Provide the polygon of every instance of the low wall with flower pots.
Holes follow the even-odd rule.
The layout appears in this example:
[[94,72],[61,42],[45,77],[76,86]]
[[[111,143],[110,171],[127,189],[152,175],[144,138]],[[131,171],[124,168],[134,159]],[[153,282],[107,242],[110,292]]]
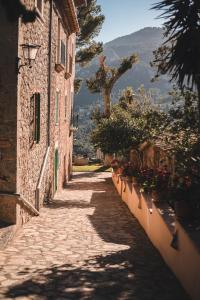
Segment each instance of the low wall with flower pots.
[[[112,178],[115,186],[122,199],[127,205],[132,213],[137,219],[153,244],[158,249],[164,260],[174,273],[193,300],[200,300],[200,245],[196,244],[197,239],[193,239],[183,224],[176,219],[173,209],[165,202],[159,201],[153,201],[149,195],[140,192],[140,189],[137,184],[118,174],[113,173]],[[200,237],[199,236],[199,232],[195,233]]]

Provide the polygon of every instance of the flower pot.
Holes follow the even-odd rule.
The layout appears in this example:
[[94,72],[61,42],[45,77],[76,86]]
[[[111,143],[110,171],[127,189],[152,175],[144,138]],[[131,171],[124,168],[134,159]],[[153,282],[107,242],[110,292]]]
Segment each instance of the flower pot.
[[192,207],[191,206],[187,201],[183,200],[181,201],[175,201],[174,206],[174,208],[177,219],[184,220],[188,220],[192,219],[193,215]]

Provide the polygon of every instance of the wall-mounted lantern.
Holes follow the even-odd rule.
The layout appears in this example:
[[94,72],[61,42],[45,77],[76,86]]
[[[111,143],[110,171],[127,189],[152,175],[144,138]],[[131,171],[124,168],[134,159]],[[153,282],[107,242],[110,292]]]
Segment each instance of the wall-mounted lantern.
[[20,71],[21,67],[25,66],[29,66],[30,69],[32,67],[32,63],[35,61],[38,51],[40,47],[39,45],[31,44],[23,44],[21,45],[23,53],[23,58],[24,64],[22,64],[20,65],[21,58],[17,58],[17,74],[20,74]]

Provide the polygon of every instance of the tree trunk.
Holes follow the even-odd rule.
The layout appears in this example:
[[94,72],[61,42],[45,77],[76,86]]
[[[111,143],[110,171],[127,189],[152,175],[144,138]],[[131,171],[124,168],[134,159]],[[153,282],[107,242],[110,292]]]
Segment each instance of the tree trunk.
[[107,118],[111,117],[110,116],[111,110],[110,112],[111,108],[111,102],[110,97],[111,99],[110,92],[111,91],[105,91],[103,92],[104,108],[104,113]]

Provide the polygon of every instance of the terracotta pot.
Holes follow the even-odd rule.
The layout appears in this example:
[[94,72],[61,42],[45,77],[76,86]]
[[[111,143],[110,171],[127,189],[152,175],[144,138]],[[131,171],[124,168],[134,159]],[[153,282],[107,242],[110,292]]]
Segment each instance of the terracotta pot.
[[177,219],[184,220],[190,220],[193,216],[193,211],[191,206],[187,201],[183,200],[181,201],[175,201],[174,206],[174,208]]

